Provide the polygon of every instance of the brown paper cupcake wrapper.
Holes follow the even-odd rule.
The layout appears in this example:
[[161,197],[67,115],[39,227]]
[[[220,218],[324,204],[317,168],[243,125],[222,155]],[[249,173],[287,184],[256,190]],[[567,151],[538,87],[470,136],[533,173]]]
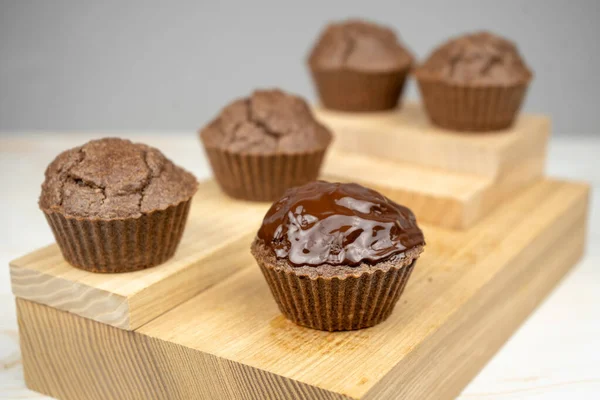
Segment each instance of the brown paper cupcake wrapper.
[[54,234],[56,240],[66,261],[78,268],[93,272],[110,273],[135,271],[151,267],[162,263],[173,256],[181,239],[185,226],[191,203],[191,199],[161,211],[155,211],[137,218],[106,220],[97,220],[68,217],[56,212],[44,212]]
[[245,200],[258,201],[273,201],[281,197],[285,190],[291,187],[298,186],[317,179],[326,149],[307,153],[266,155],[262,154],[250,154],[234,153],[216,148],[206,148],[208,158],[217,181],[224,192],[232,197]]
[[446,129],[465,131],[489,131],[505,129],[512,125],[524,100],[528,86],[528,81],[511,86],[481,87],[473,86],[469,87],[449,84],[444,82],[423,78],[417,78],[424,104],[429,117],[434,124]]
[[400,100],[410,68],[386,73],[370,73],[346,70],[337,70],[329,71],[310,68],[322,105],[328,109],[341,111],[364,112],[369,112],[389,110],[398,107]]
[[305,275],[300,275],[288,270],[270,267],[259,261],[259,265],[266,279],[281,312],[289,319],[297,324],[315,329],[329,331],[355,330],[374,326],[388,318],[405,288],[416,261],[407,266],[386,270],[376,270],[372,272],[364,272],[358,276],[354,276],[312,279]]

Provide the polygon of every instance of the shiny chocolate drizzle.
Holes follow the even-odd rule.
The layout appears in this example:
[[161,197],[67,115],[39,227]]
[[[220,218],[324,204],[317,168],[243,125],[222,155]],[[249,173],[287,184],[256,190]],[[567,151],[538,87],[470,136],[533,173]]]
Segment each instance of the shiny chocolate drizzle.
[[274,203],[267,213],[257,237],[273,250],[277,258],[286,259],[294,266],[317,266],[325,264],[336,265],[357,266],[362,263],[374,264],[398,256],[410,249],[424,244],[424,237],[411,210],[394,202],[375,191],[353,183],[346,184],[315,181],[302,186],[289,189],[280,200]]

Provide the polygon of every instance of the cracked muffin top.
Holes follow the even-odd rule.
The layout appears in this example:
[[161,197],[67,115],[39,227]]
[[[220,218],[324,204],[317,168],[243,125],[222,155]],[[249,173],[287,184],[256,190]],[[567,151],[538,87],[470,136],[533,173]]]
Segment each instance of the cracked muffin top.
[[379,72],[409,68],[413,62],[413,58],[411,54],[399,41],[393,30],[377,24],[360,20],[348,20],[342,22],[329,24],[320,36],[309,56],[309,63],[313,68],[328,69],[347,69],[372,72]]
[[218,117],[201,130],[200,135],[204,145],[208,148],[217,148],[231,152],[259,154],[295,153],[319,150],[325,148],[330,143],[332,136],[328,129],[316,121],[307,103],[302,98],[276,90],[256,90],[250,97],[237,100],[225,107],[221,112]]
[[453,38],[436,49],[422,65],[415,70],[417,77],[436,79],[451,83],[463,84],[508,85],[527,82],[533,75],[521,57],[515,44],[497,35],[487,32],[478,32]]
[[193,175],[175,165],[158,150],[150,146],[116,138],[106,138],[92,141],[81,146],[65,151],[57,156],[47,168],[39,202],[40,207],[46,211],[60,212],[67,216],[88,218],[109,219],[134,218],[153,211],[166,209],[190,198],[197,190],[197,181]]

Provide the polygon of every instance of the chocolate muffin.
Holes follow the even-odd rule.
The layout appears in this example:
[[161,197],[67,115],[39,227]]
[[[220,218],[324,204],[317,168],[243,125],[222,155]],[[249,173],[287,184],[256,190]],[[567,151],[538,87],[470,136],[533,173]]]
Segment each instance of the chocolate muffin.
[[390,315],[406,284],[425,243],[423,234],[417,224],[414,214],[407,208],[397,204],[375,191],[353,183],[347,184],[317,181],[288,190],[281,199],[274,203],[267,213],[252,245],[251,250],[267,281],[281,312],[294,323],[316,329],[332,331],[360,329],[375,325],[383,321]]
[[317,178],[326,150],[332,139],[330,131],[316,121],[307,103],[299,97],[285,93],[279,90],[257,90],[248,98],[239,99],[224,108],[218,117],[200,131],[200,136],[216,179],[223,191],[234,198],[257,201],[272,201],[281,196],[287,188],[304,184]]
[[487,131],[507,128],[513,123],[524,99],[532,74],[521,57],[514,43],[488,32],[479,32],[452,39],[435,50],[426,61],[414,71],[417,79],[427,113],[433,123],[443,128],[466,131]]
[[350,20],[328,25],[319,38],[309,55],[308,64],[322,104],[327,108],[334,110],[359,112],[388,110],[397,107],[413,60],[411,53],[401,44],[393,30],[383,26],[360,20]]
[[46,170],[39,203],[51,227],[64,258],[75,267],[94,272],[123,272],[139,270],[157,265],[167,260],[174,254],[183,233],[192,197],[197,189],[197,182],[194,176],[175,165],[158,150],[149,146],[117,138],[107,138],[93,141],[59,154]]

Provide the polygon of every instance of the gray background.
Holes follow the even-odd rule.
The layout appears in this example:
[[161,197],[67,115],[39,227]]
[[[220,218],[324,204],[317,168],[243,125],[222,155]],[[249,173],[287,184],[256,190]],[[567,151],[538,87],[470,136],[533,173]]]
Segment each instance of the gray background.
[[[526,110],[550,114],[554,121],[554,131],[564,134],[597,133],[600,123],[600,43],[600,0],[532,1],[348,1],[241,1],[236,4],[221,4],[217,1],[56,1],[0,0],[0,131],[47,130],[53,131],[102,130],[169,131],[195,129],[212,117],[225,103],[258,87],[278,86],[314,100],[315,96],[304,63],[304,57],[316,36],[327,20],[359,16],[393,26],[419,58],[426,56],[433,47],[450,36],[467,31],[486,28],[515,40],[536,75],[526,102]],[[418,98],[415,86],[411,84],[408,96]]]

